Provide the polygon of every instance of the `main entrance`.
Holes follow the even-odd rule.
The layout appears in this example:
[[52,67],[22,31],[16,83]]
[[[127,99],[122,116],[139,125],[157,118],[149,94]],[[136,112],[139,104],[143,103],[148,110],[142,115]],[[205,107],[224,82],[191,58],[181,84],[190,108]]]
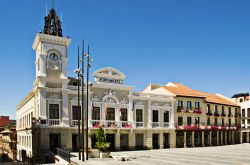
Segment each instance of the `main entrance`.
[[170,148],[169,135],[169,133],[165,133],[163,134],[163,138],[164,142],[163,140],[164,146],[164,148]]

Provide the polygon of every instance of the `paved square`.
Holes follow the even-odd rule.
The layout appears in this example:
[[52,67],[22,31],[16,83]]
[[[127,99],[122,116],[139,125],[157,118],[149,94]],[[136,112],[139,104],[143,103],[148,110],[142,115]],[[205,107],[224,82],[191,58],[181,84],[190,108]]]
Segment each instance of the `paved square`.
[[110,153],[113,155],[127,155],[132,157],[131,161],[126,161],[122,162],[111,159],[91,159],[85,164],[92,165],[121,165],[119,164],[126,165],[184,165],[188,164],[197,165],[205,165],[203,164],[212,165],[250,165],[250,144],[240,144],[236,145],[230,145],[215,147],[211,147],[189,148],[185,148],[163,149],[159,150],[139,151],[117,152]]

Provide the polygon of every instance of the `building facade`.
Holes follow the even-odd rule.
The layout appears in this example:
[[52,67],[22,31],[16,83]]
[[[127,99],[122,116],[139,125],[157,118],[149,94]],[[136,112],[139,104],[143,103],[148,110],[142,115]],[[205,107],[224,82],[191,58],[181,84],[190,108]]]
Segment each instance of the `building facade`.
[[249,143],[250,141],[250,106],[249,93],[238,93],[240,94],[236,94],[232,97],[234,101],[240,105],[241,107],[241,113],[239,114],[240,120],[240,139],[241,143]]
[[174,117],[176,132],[176,147],[192,147],[211,146],[231,144],[240,143],[239,124],[240,120],[239,115],[240,108],[239,105],[232,101],[232,100],[221,95],[208,93],[194,90],[180,83],[169,83],[166,85],[152,85],[144,90],[147,92],[151,91],[154,93],[164,94],[169,92],[177,96],[175,97],[174,112]]
[[[43,162],[47,160],[49,156],[49,151],[55,152],[57,147],[66,148],[76,152],[78,148],[77,122],[79,109],[77,98],[77,79],[68,77],[67,70],[68,55],[67,50],[72,39],[62,36],[62,32],[60,21],[56,15],[56,11],[52,8],[48,16],[45,17],[45,24],[44,31],[37,34],[32,47],[36,53],[36,77],[33,90],[21,101],[16,110],[17,128],[17,159],[21,161],[27,161],[32,158],[39,162]],[[89,90],[90,95],[88,104],[89,106],[88,118],[89,130],[88,134],[92,135],[99,125],[104,125],[108,140],[111,144],[110,151],[121,150],[175,147],[175,141],[170,140],[175,138],[174,115],[174,95],[170,94],[157,94],[134,92],[132,86],[124,85],[125,75],[119,71],[111,67],[107,67],[94,72],[94,80]],[[95,148],[95,136],[84,136],[89,139],[89,146]],[[83,104],[86,106],[86,96]],[[84,108],[85,117],[87,108]]]

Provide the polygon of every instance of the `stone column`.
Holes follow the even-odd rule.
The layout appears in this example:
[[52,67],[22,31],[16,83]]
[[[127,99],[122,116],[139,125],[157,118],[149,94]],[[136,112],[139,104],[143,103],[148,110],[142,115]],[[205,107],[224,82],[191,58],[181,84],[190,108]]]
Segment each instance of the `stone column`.
[[220,136],[221,145],[224,145],[223,140],[223,131],[221,131]]
[[234,143],[234,133],[236,132],[232,131],[231,134],[231,139],[233,145]]
[[152,149],[152,134],[151,130],[149,130],[147,131],[147,135],[146,144],[147,148]]
[[159,136],[160,145],[160,149],[164,149],[164,147],[163,140],[164,142],[163,138],[163,134],[162,130],[159,134],[160,138]]
[[117,133],[115,135],[115,145],[116,151],[119,151],[120,149],[120,133],[118,130]]
[[241,145],[243,141],[243,137],[242,134],[243,134],[241,130],[240,132],[240,143]]
[[194,132],[192,132],[192,147],[195,147],[194,138]]
[[227,139],[228,134],[227,136],[228,132],[229,131],[225,131],[225,144],[226,146],[228,144]]
[[184,148],[186,148],[186,138],[187,140],[186,136],[186,132],[184,132]]
[[212,146],[212,131],[209,131],[209,145]]
[[246,132],[246,136],[247,134],[246,139],[247,137],[246,142],[249,143],[249,132]]
[[217,145],[219,145],[219,131],[217,131]]
[[202,137],[201,141],[202,143],[202,147],[206,146],[204,144],[204,131],[202,131]]

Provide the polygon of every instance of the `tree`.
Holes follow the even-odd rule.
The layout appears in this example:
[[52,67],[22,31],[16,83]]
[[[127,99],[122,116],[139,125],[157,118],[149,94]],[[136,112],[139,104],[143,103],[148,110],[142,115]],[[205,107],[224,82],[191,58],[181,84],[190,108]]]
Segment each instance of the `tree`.
[[110,145],[109,141],[108,143],[106,139],[106,135],[102,127],[98,127],[100,128],[96,131],[95,135],[97,140],[95,147],[100,151],[98,152],[107,152],[107,150],[110,146]]

